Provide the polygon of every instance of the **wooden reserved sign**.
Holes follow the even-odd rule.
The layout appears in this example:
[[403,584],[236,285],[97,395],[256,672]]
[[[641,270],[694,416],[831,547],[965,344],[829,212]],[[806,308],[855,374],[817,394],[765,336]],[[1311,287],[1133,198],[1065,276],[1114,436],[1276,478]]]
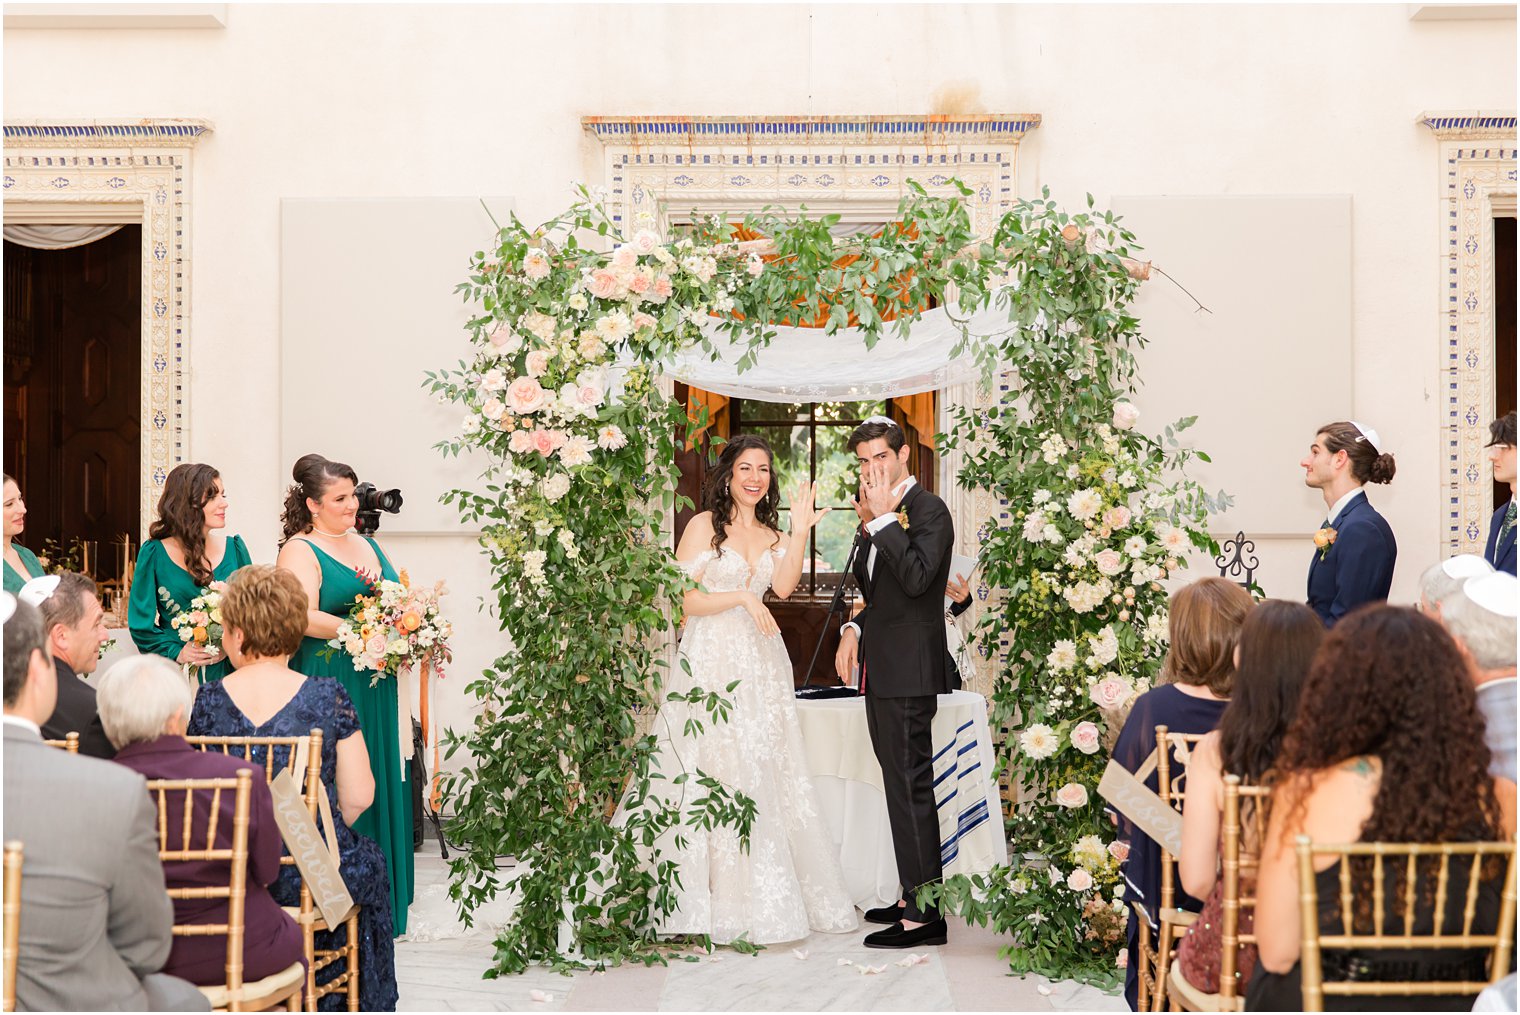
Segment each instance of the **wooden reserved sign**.
[[1139,778],[1121,764],[1111,758],[1097,787],[1098,793],[1116,809],[1174,856],[1180,855],[1182,838],[1182,816]]
[[[332,848],[324,841],[307,807],[305,799],[288,771],[282,771],[270,783],[276,820],[289,850],[328,927],[337,928],[353,909],[354,902],[341,876],[335,834],[328,818],[328,832],[333,841]],[[325,788],[319,788],[320,802],[327,805]]]

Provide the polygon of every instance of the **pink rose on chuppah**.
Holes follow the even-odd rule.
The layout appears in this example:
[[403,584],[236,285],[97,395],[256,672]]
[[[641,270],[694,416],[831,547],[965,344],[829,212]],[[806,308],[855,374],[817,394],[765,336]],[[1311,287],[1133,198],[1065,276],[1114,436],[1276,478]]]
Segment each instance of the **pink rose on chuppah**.
[[526,277],[535,281],[543,279],[549,275],[551,268],[551,264],[548,257],[541,249],[531,249],[525,256],[523,264],[523,270]]
[[1109,576],[1116,576],[1125,568],[1126,562],[1119,552],[1110,548],[1101,551],[1094,557],[1097,568],[1101,574]]
[[498,392],[507,386],[506,376],[501,370],[493,368],[489,370],[483,375],[480,382],[481,389],[488,392]]
[[1100,733],[1098,727],[1090,721],[1084,721],[1077,724],[1070,733],[1070,740],[1074,748],[1085,754],[1094,754],[1100,747]]
[[533,449],[533,441],[532,432],[524,429],[519,429],[512,432],[509,441],[510,450],[515,454],[525,453]]
[[661,274],[655,278],[651,290],[652,295],[660,301],[667,299],[673,294],[673,283],[671,279],[668,275]]
[[643,311],[639,311],[632,316],[632,326],[637,330],[641,330],[653,328],[657,325],[657,320],[651,315]]
[[556,447],[552,430],[540,429],[532,432],[531,438],[532,449],[546,458],[553,454]]
[[650,289],[652,284],[652,279],[647,275],[641,272],[635,274],[628,280],[628,288],[631,293],[642,295]]
[[1111,711],[1119,708],[1129,699],[1132,689],[1126,680],[1117,676],[1109,676],[1097,682],[1089,692],[1093,701],[1102,709]]
[[514,414],[521,415],[532,413],[543,407],[546,400],[545,391],[534,377],[518,377],[512,381],[506,392],[507,403]]
[[599,299],[610,299],[617,290],[617,279],[613,272],[605,268],[599,268],[592,271],[587,286],[592,295]]
[[637,253],[630,245],[625,244],[616,248],[611,260],[614,267],[625,270],[633,268],[637,263]]
[[575,395],[576,404],[583,410],[590,410],[599,407],[604,399],[604,390],[598,378],[588,372],[583,374],[576,380]]
[[499,420],[504,410],[504,404],[498,399],[494,397],[487,400],[482,406],[481,411],[483,416],[493,421]]
[[546,350],[536,349],[529,352],[526,358],[526,368],[530,377],[535,378],[543,376],[547,372],[550,355]]
[[1109,853],[1114,859],[1122,864],[1127,860],[1130,852],[1130,847],[1128,842],[1123,840],[1114,840],[1108,844],[1107,848]]
[[1132,518],[1132,513],[1127,506],[1120,505],[1109,509],[1104,516],[1105,523],[1110,529],[1115,530],[1121,529],[1128,525]]
[[500,324],[488,335],[488,340],[493,347],[507,354],[514,352],[521,346],[521,338],[506,324]]
[[1140,415],[1140,411],[1131,403],[1127,401],[1119,401],[1114,404],[1112,423],[1115,428],[1128,431],[1134,427]]
[[1066,883],[1068,888],[1074,892],[1082,892],[1090,890],[1093,886],[1094,882],[1089,872],[1083,868],[1078,867],[1068,877]]
[[1068,808],[1077,808],[1087,805],[1089,798],[1087,789],[1079,783],[1071,782],[1062,786],[1055,794],[1055,801],[1058,805]]

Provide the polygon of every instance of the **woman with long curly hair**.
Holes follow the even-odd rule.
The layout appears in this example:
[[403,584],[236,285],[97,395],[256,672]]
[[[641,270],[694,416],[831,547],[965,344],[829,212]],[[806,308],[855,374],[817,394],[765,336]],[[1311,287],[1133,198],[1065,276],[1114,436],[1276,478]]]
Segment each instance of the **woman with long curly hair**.
[[171,626],[175,616],[190,609],[191,603],[214,581],[224,581],[252,560],[240,535],[224,535],[228,502],[226,486],[215,468],[204,463],[186,463],[175,467],[167,476],[158,506],[158,516],[149,529],[150,538],[139,550],[129,599],[128,624],[132,640],[142,654],[155,654],[196,669],[201,683],[219,680],[232,668],[221,649],[207,649],[193,637],[187,640]]
[[[1447,843],[1514,839],[1516,785],[1488,775],[1489,754],[1473,688],[1459,649],[1439,623],[1409,608],[1371,606],[1348,615],[1327,637],[1312,665],[1275,769],[1271,814],[1259,869],[1256,921],[1260,965],[1247,993],[1249,1010],[1301,1010],[1299,900],[1295,836],[1306,835],[1317,842]],[[1345,952],[1325,952],[1325,979],[1486,979],[1486,951],[1358,950],[1354,970],[1336,968]],[[1374,914],[1371,860],[1351,864],[1357,904],[1352,917],[1357,932],[1403,933],[1403,857],[1385,865],[1386,911]],[[1473,1005],[1471,996],[1326,998],[1349,1010],[1467,1010]],[[1320,931],[1341,935],[1339,859],[1316,856]],[[1474,933],[1492,933],[1497,923],[1503,870],[1483,870]],[[1461,856],[1451,858],[1445,924],[1461,926],[1470,866]],[[1433,923],[1435,880],[1433,862],[1417,872],[1418,901],[1414,933],[1429,933]]]
[[[1189,896],[1206,899],[1201,915],[1178,945],[1178,971],[1197,991],[1218,993],[1221,962],[1220,923],[1224,896],[1217,876],[1224,801],[1224,775],[1233,774],[1249,785],[1259,784],[1276,761],[1287,727],[1296,715],[1299,696],[1313,658],[1326,633],[1317,615],[1304,604],[1270,599],[1257,605],[1246,615],[1235,652],[1235,675],[1231,697],[1217,728],[1199,741],[1189,760],[1179,870],[1181,886]],[[1248,798],[1242,808],[1243,849],[1253,855],[1259,852],[1263,818]],[[1242,995],[1255,967],[1255,946],[1241,946],[1236,966],[1237,996]],[[1250,911],[1242,912],[1241,932],[1251,933]],[[1242,894],[1254,895],[1253,878],[1243,881]]]
[[[663,775],[654,792],[659,801],[686,811],[699,793],[694,782],[676,783],[678,774],[701,771],[755,801],[756,815],[746,851],[730,827],[672,829],[658,844],[662,856],[679,862],[682,876],[674,910],[658,921],[661,935],[703,934],[722,944],[742,937],[755,944],[800,940],[812,931],[843,932],[856,928],[855,911],[807,769],[795,703],[792,664],[774,619],[762,600],[768,588],[786,599],[798,585],[812,527],[828,510],[815,510],[815,485],[803,481],[789,501],[790,534],[780,531],[780,493],[771,450],[762,438],[743,434],[727,442],[705,487],[704,510],[688,523],[676,553],[678,564],[696,582],[683,599],[686,624],[680,647],[682,663],[669,676],[666,692],[719,694],[733,703],[726,720],[714,722],[705,706],[683,700],[664,701],[652,728],[658,742],[653,769]],[[705,726],[697,736],[687,726],[692,718]]]

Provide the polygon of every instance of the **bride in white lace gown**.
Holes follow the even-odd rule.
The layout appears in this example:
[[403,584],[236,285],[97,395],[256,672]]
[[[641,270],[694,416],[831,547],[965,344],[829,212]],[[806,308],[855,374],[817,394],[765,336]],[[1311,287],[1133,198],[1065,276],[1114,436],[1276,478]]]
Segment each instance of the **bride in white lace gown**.
[[[757,807],[746,853],[733,827],[680,827],[684,849],[668,834],[661,843],[662,853],[679,863],[678,907],[659,925],[661,934],[704,934],[720,944],[742,937],[755,944],[800,940],[812,931],[845,932],[857,928],[856,910],[846,891],[835,848],[807,770],[795,702],[792,665],[773,618],[761,601],[768,587],[785,599],[798,585],[811,527],[827,512],[814,510],[814,487],[801,483],[789,503],[793,532],[785,537],[778,529],[779,491],[769,446],[757,436],[741,435],[726,444],[704,498],[709,509],[687,524],[676,558],[701,587],[687,594],[680,654],[686,663],[668,676],[667,691],[713,690],[733,702],[726,722],[684,702],[664,702],[652,728],[659,741],[654,792],[667,797],[686,791],[686,807],[702,790],[694,784],[697,769],[753,799]],[[687,735],[689,717],[702,723],[702,733]],[[670,781],[683,770],[692,778],[679,787]]]

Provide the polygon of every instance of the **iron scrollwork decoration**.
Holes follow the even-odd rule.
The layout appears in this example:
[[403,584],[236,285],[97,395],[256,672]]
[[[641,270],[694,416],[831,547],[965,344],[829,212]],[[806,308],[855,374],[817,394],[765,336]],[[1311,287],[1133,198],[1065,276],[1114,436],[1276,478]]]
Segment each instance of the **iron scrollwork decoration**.
[[1249,591],[1254,587],[1254,572],[1259,565],[1259,560],[1255,554],[1254,541],[1247,539],[1242,529],[1231,539],[1224,542],[1221,553],[1214,559],[1221,577],[1231,578]]

